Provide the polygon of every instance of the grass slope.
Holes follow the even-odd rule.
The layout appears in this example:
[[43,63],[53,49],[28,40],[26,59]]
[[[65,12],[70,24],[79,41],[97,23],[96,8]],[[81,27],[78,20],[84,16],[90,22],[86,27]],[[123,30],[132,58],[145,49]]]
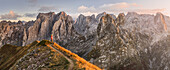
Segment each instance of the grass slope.
[[8,70],[15,62],[29,52],[27,50],[38,43],[38,41],[34,41],[34,42],[30,44],[27,46],[22,47],[18,46],[8,45],[10,44],[4,45],[4,46],[0,48],[0,69],[3,70]]
[[[66,56],[73,61],[74,65],[73,69],[76,70],[84,70],[88,68],[89,69],[96,70],[101,69],[96,66],[86,61],[82,58],[68,50],[67,50],[60,46],[55,43],[53,43],[47,40],[42,40],[41,42],[37,41],[35,41],[32,43],[26,46],[21,47],[19,46],[15,46],[7,44],[0,48],[0,70],[10,70],[8,69],[17,70],[24,70],[22,69],[31,70],[63,70],[67,70],[69,68],[70,62],[62,55],[59,52],[53,51],[57,49],[57,50],[61,52]],[[55,49],[48,47],[50,45],[56,49]],[[95,69],[96,68],[98,69]]]

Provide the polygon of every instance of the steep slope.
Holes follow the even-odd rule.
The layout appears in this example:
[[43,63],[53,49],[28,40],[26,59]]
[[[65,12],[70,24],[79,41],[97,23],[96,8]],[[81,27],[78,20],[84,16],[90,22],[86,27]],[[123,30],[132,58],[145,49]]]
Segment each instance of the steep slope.
[[95,15],[89,16],[85,16],[81,14],[81,16],[80,14],[76,21],[74,25],[73,25],[76,32],[81,35],[83,36],[87,36],[92,34],[96,32],[97,26],[98,25],[97,21],[95,17]]
[[28,31],[28,35],[27,38],[28,36],[26,43],[27,44],[31,43],[32,41],[37,40],[48,39],[49,35],[50,36],[52,29],[53,23],[52,23],[54,20],[55,15],[54,17],[55,13],[53,12],[49,12],[51,13],[41,13],[37,16],[37,20],[35,22],[33,26],[29,27]]
[[63,44],[67,43],[67,38],[69,41],[69,39],[72,35],[72,27],[73,21],[72,17],[68,15],[64,12],[59,12],[61,13],[55,14],[54,12],[50,12],[48,13],[39,13],[36,20],[35,21],[31,21],[26,23],[22,23],[21,21],[15,22],[10,22],[4,21],[0,22],[0,44],[1,46],[7,44],[11,44],[20,46],[24,46],[36,40],[41,40],[46,39],[50,40],[50,35],[53,34],[54,36],[54,41],[58,41],[56,42]]
[[133,40],[132,42],[133,37],[125,30],[120,30],[119,27],[117,27],[115,22],[111,15],[110,15],[106,14],[108,15],[102,17],[100,22],[97,28],[97,34],[98,38],[96,39],[98,39],[96,43],[96,46],[94,46],[92,51],[87,55],[87,59],[93,59],[92,63],[96,64],[97,65],[102,68],[109,69],[116,69],[120,67],[118,66],[117,68],[117,65],[121,64],[125,62],[125,60],[129,59],[129,58],[134,56],[138,53],[137,52],[135,49]]
[[95,69],[99,70],[100,68],[88,62],[82,58],[75,54],[70,51],[67,50],[55,43],[54,44],[51,42],[47,40],[44,40],[40,42],[38,41],[36,41],[28,45],[23,47],[8,45],[3,46],[0,50],[0,55],[1,53],[0,59],[1,57],[0,61],[1,65],[0,64],[0,69],[4,70],[9,69],[15,70],[22,69],[32,70],[33,69],[52,69],[63,70],[63,69],[67,70],[84,69],[97,70]]
[[0,22],[0,46],[5,45],[3,44],[8,44],[19,45],[17,46],[22,45],[23,38],[24,34],[23,33],[24,31],[27,27],[20,22],[14,23],[5,21],[1,21],[3,22]]
[[15,46],[11,45],[8,44],[3,46],[3,47],[0,48],[0,69],[3,70],[8,70],[15,62],[16,64],[17,59],[18,60],[28,53],[28,51],[30,48],[38,43],[38,41],[36,41],[24,47]]
[[167,46],[169,46],[168,42],[169,42],[168,32],[167,32],[169,27],[167,27],[168,23],[167,18],[168,20],[168,18],[160,13],[155,14],[157,15],[138,14],[133,12],[129,12],[126,16],[122,13],[118,15],[118,16],[115,20],[109,15],[102,17],[97,29],[97,33],[98,37],[97,39],[96,46],[94,46],[92,51],[87,55],[87,60],[88,60],[102,68],[120,70],[138,70],[138,69],[142,70],[153,69],[153,70],[158,69],[169,69],[168,63],[169,58],[167,55],[169,50]]
[[[18,23],[6,22],[0,22],[1,28],[0,35],[0,45],[9,44],[19,45],[19,46],[28,44],[35,40],[40,40],[45,39],[50,40],[50,35],[53,34],[54,38],[54,42],[56,42],[60,45],[75,53],[98,66],[102,68],[108,69],[123,70],[136,70],[141,69],[139,70],[156,69],[170,69],[169,62],[169,47],[168,49],[169,44],[170,24],[170,18],[160,13],[156,13],[156,15],[142,14],[138,14],[134,12],[129,12],[126,16],[124,13],[120,13],[117,18],[113,15],[105,12],[98,14],[96,19],[94,15],[90,16],[79,15],[79,17],[74,21],[71,16],[67,15],[64,11],[57,14],[53,12],[48,13],[40,13],[37,18],[37,20],[29,23],[23,24],[19,22]],[[50,47],[55,47],[54,45]],[[69,56],[68,54],[63,54]],[[80,66],[83,67],[86,65]]]
[[46,45],[50,48],[55,50],[54,51],[59,53],[60,54],[69,61],[70,65],[69,64],[68,70],[72,70],[73,69],[74,65],[73,61],[66,56],[62,53],[51,46],[50,45]]
[[168,29],[167,24],[169,22],[165,22],[165,18],[163,14],[159,13],[158,13],[154,16],[155,15],[141,14],[142,15],[133,12],[129,12],[126,16],[125,18],[125,22],[123,28],[128,30],[131,31],[135,32],[136,33],[140,33],[145,34],[153,38],[152,43],[150,44],[152,44],[157,41],[158,41],[164,37],[168,36],[167,35],[167,30],[168,32],[167,27]]
[[30,53],[29,53],[16,62],[14,66],[10,69],[18,70],[19,69],[25,69],[29,70],[36,69],[34,70],[41,69],[39,70],[44,69],[55,69],[59,70],[68,69],[70,64],[70,63],[63,55],[51,48],[46,45],[51,44],[51,42],[43,40],[44,41],[42,41],[35,46],[28,50],[30,50]]
[[85,16],[81,14],[81,16],[80,14],[76,21],[74,25],[73,23],[73,32],[74,36],[72,36],[72,38],[68,41],[66,45],[62,45],[68,48],[66,49],[68,49],[76,53],[81,56],[85,56],[88,51],[91,51],[92,47],[90,46],[93,46],[96,42],[97,27],[98,25],[97,20],[96,20],[94,15],[90,16]]
[[29,27],[27,34],[28,34],[28,37],[25,44],[29,44],[31,42],[35,40],[41,40],[45,39],[50,40],[51,33],[52,35],[53,33],[54,39],[54,41],[61,44],[61,45],[65,45],[65,43],[67,43],[70,38],[71,40],[72,36],[72,27],[73,21],[72,17],[68,15],[64,12],[59,12],[61,13],[55,14],[54,12],[50,12],[48,13],[41,13],[37,16],[37,20],[35,22],[33,26]]

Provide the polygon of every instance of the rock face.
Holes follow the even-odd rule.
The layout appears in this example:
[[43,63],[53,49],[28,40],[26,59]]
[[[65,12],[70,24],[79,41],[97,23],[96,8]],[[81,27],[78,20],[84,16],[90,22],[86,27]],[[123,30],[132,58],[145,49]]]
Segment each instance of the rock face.
[[[101,18],[101,17],[106,15],[108,13],[104,12],[99,14],[96,16],[96,18],[99,22]],[[108,14],[111,15],[113,19],[116,19],[116,16],[113,14]]]
[[112,16],[107,14],[106,16],[102,17],[100,22],[97,28],[97,36],[98,36],[96,44],[91,52],[87,55],[87,59],[92,58],[95,60],[92,62],[102,68],[111,69],[117,69],[117,66],[122,62],[123,62],[130,57],[131,57],[137,54],[137,50],[136,52],[134,45],[133,47],[134,44],[132,38],[133,40],[133,38],[130,33],[129,33],[125,30],[120,30],[118,26],[117,28],[115,21],[112,17]]
[[81,14],[81,16],[80,14],[76,21],[74,25],[74,29],[75,29],[77,33],[81,34],[83,36],[90,35],[96,32],[98,23],[97,22],[97,21],[94,15],[90,16],[87,16],[87,17]]
[[[95,45],[97,37],[96,39],[97,30],[97,26],[98,26],[97,20],[96,20],[94,15],[90,16],[85,16],[81,14],[80,16],[79,14],[79,16],[73,25],[73,35],[71,40],[70,38],[70,40],[65,46],[69,49],[78,54],[79,54],[79,55],[84,57],[86,54],[92,50],[92,47],[91,46]],[[77,47],[78,46],[80,47]]]
[[28,44],[33,41],[36,40],[40,40],[45,39],[50,40],[51,33],[52,34],[54,35],[54,41],[61,42],[63,42],[63,44],[67,42],[67,39],[70,37],[71,33],[72,26],[73,22],[72,17],[71,17],[64,12],[59,12],[61,13],[55,14],[54,12],[50,12],[48,13],[41,13],[37,16],[37,20],[35,22],[33,26],[29,27],[28,32],[28,36],[26,44]]
[[93,58],[92,62],[102,68],[120,70],[120,69],[125,70],[134,70],[161,69],[169,69],[170,66],[168,66],[169,62],[169,58],[168,54],[170,54],[169,52],[166,52],[168,48],[169,44],[166,42],[169,42],[169,37],[167,23],[169,22],[166,22],[165,18],[168,19],[168,18],[160,13],[158,13],[154,16],[155,15],[147,15],[143,14],[141,15],[133,12],[129,12],[125,17],[123,14],[119,14],[115,21],[110,17],[107,15],[104,17],[102,17],[97,30],[98,36],[96,44],[91,52],[87,55],[87,59],[92,60]]
[[58,43],[64,47],[81,56],[102,68],[108,69],[123,70],[149,70],[147,69],[155,70],[170,69],[169,58],[170,51],[168,47],[169,47],[170,21],[170,17],[164,15],[160,13],[155,14],[157,15],[142,14],[138,14],[134,12],[130,12],[126,15],[121,12],[117,17],[112,14],[108,14],[104,12],[100,14],[95,17],[94,15],[90,16],[79,15],[79,17],[74,21],[71,16],[67,15],[64,11],[57,14],[53,12],[48,13],[40,13],[37,17],[36,21],[28,22],[24,24],[21,22],[16,23],[8,22],[4,22],[4,21],[0,23],[0,45],[8,44],[12,44],[20,46],[28,44],[36,40],[40,40],[45,39],[50,40],[50,35],[53,34],[54,42]]
[[33,40],[37,40],[48,39],[50,37],[52,29],[54,19],[55,15],[54,17],[55,13],[51,12],[49,13],[41,13],[37,16],[37,20],[35,22],[33,26],[29,27],[28,32],[28,36],[26,44],[28,44],[32,42]]
[[11,44],[20,46],[24,44],[22,43],[25,38],[24,34],[25,34],[26,29],[33,23],[31,22],[29,22],[28,21],[29,25],[27,24],[23,25],[22,22],[18,21],[20,22],[11,23],[13,22],[2,21],[0,24],[0,46],[1,46],[5,44]]

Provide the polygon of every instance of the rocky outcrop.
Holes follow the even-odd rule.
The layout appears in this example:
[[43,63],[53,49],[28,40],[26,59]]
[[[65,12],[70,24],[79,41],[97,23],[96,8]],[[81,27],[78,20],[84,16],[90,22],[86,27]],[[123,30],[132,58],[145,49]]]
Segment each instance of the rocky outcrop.
[[125,14],[124,13],[120,13],[116,19],[115,18],[115,22],[117,26],[121,26],[124,25],[125,18]]
[[52,33],[54,36],[54,41],[56,41],[61,44],[64,45],[70,40],[68,39],[71,39],[73,35],[72,31],[74,31],[72,29],[73,21],[72,17],[68,15],[64,12],[61,12],[57,14],[55,19],[54,24],[52,28]]
[[22,23],[17,23],[19,22],[15,23],[10,22],[2,21],[0,24],[0,46],[4,45],[5,44],[21,45],[22,45],[23,36],[23,32],[25,31],[23,31],[25,26],[22,25]]
[[73,21],[72,17],[68,15],[64,12],[59,12],[61,13],[55,14],[54,12],[50,12],[48,13],[41,13],[37,16],[37,20],[35,22],[33,26],[29,27],[28,32],[28,36],[26,44],[28,44],[33,41],[36,40],[41,40],[45,39],[50,40],[51,33],[52,34],[54,35],[54,41],[61,42],[62,42],[62,44],[66,43],[68,38],[70,37],[72,32],[71,32]]
[[89,59],[95,59],[92,62],[102,68],[109,69],[115,69],[117,65],[122,63],[127,59],[130,57],[131,57],[137,54],[137,50],[136,52],[134,45],[133,47],[134,44],[132,38],[133,40],[133,38],[130,33],[129,33],[125,30],[120,30],[119,27],[117,27],[115,22],[111,15],[107,14],[107,15],[102,17],[100,22],[97,28],[97,36],[98,36],[96,44],[93,49],[89,54],[88,52],[87,59],[91,58]]
[[125,29],[128,30],[132,32],[138,33],[145,34],[152,38],[151,43],[152,44],[155,42],[160,41],[158,40],[165,38],[163,37],[167,37],[168,32],[167,34],[168,29],[167,24],[168,23],[170,22],[165,22],[164,14],[163,16],[161,13],[157,13],[156,16],[152,15],[144,14],[138,14],[133,12],[129,12],[125,17],[124,26],[122,26],[124,30]]
[[98,24],[96,19],[95,16],[96,15],[89,16],[85,16],[81,14],[81,16],[80,14],[76,21],[74,25],[73,25],[76,32],[81,35],[83,36],[87,36],[92,34],[95,33],[96,33],[97,27]]
[[[83,57],[92,50],[92,49],[91,45],[92,47],[96,42],[97,38],[96,37],[97,31],[97,27],[98,25],[97,20],[96,20],[94,15],[90,16],[85,16],[81,14],[80,16],[79,14],[79,16],[73,25],[73,31],[74,37],[73,35],[71,40],[70,38],[70,40],[65,46],[69,49],[73,51]],[[78,46],[80,47],[77,47]]]
[[26,44],[28,44],[32,42],[32,41],[45,39],[49,39],[49,38],[51,34],[53,23],[55,15],[55,13],[53,12],[49,12],[51,13],[41,13],[37,16],[37,20],[35,21],[34,25],[28,28],[28,36]]
[[[109,14],[103,17],[102,17],[97,29],[97,37],[98,35],[97,41],[95,46],[93,46],[93,50],[87,55],[87,60],[91,60],[91,62],[97,65],[102,68],[119,70],[122,69],[131,70],[135,70],[142,69],[140,70],[153,69],[162,69],[161,67],[165,68],[169,68],[167,65],[168,62],[164,62],[164,60],[162,59],[169,60],[168,56],[166,55],[170,53],[165,53],[166,50],[163,48],[167,48],[169,39],[168,35],[167,31],[168,27],[166,26],[168,25],[166,21],[167,17],[163,15],[160,13],[158,13],[154,16],[155,15],[138,14],[133,12],[129,12],[126,16],[122,13],[118,15],[118,16],[115,21]],[[156,47],[157,49],[159,51],[156,51]],[[160,55],[160,54],[164,54],[165,55]]]
[[102,68],[119,70],[121,69],[132,70],[136,70],[141,69],[139,70],[156,69],[166,69],[170,68],[168,65],[169,59],[169,55],[168,57],[169,51],[168,47],[170,28],[170,24],[168,24],[170,21],[170,17],[164,15],[160,13],[155,14],[157,15],[142,14],[138,14],[134,12],[130,12],[126,15],[122,13],[119,14],[117,18],[113,15],[105,12],[100,14],[95,17],[94,15],[90,16],[79,15],[79,17],[74,21],[71,16],[67,15],[64,11],[57,14],[53,12],[47,13],[40,13],[37,17],[36,21],[28,22],[24,24],[21,22],[16,23],[8,22],[4,22],[4,21],[0,23],[0,45],[9,44],[19,45],[19,46],[28,44],[35,40],[40,40],[45,39],[49,40],[52,33],[55,41],[56,42],[75,53],[83,57]]
[[[108,13],[104,12],[99,14],[96,16],[96,19],[100,22],[101,17],[105,16],[105,15]],[[116,19],[116,16],[113,14],[108,14],[111,15],[113,19]]]

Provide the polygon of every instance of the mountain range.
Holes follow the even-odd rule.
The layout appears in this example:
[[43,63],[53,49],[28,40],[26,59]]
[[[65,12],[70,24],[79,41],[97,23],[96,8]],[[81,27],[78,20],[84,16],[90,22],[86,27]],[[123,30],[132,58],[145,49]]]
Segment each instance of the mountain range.
[[170,47],[169,49],[170,43],[170,17],[162,14],[163,13],[156,13],[156,15],[144,14],[138,14],[134,12],[129,12],[125,15],[124,13],[120,13],[117,17],[113,14],[108,14],[105,12],[98,14],[95,18],[95,15],[89,16],[85,16],[81,13],[76,20],[73,20],[71,16],[62,11],[56,14],[54,12],[44,13],[39,13],[35,21],[30,21],[24,23],[20,21],[17,22],[3,21],[0,22],[0,46],[8,44],[19,46],[25,46],[37,40],[41,41],[45,39],[50,40],[51,33],[53,35],[54,41],[65,48],[77,54],[93,64],[98,66],[98,67],[110,70],[114,69],[117,70],[170,70],[170,51]]

